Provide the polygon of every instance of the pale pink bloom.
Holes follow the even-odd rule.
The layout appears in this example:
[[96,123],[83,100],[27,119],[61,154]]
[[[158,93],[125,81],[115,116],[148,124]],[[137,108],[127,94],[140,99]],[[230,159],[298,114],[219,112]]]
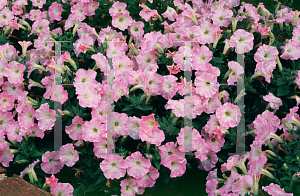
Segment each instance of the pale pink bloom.
[[209,147],[206,143],[204,139],[201,136],[199,139],[199,143],[196,150],[198,150],[195,153],[195,157],[199,159],[201,160],[199,161],[203,161],[207,159],[207,154],[209,151]]
[[270,92],[269,93],[269,94],[265,96],[263,96],[263,99],[268,102],[269,102],[271,108],[274,109],[279,110],[279,107],[282,106],[282,102],[281,99],[275,96]]
[[[296,121],[300,121],[300,117],[299,116],[296,112],[298,111],[299,107],[295,107],[288,109],[290,110],[289,115],[288,113],[284,119],[287,123],[293,130],[297,130],[299,126],[299,123]],[[290,134],[285,131],[288,130],[284,124],[282,123],[279,127],[279,128],[284,130],[285,134],[286,135],[287,135],[292,138],[294,137]]]
[[[293,33],[292,41],[294,41],[294,43],[297,43],[299,47],[300,45],[300,28],[294,28]],[[298,27],[300,27],[299,25]]]
[[96,11],[99,5],[99,2],[89,1],[91,2],[88,2],[84,3],[85,8],[86,12],[86,15],[89,16],[95,15],[95,11]]
[[237,82],[237,78],[241,76],[238,76],[244,73],[244,69],[239,63],[234,61],[230,61],[229,63],[228,61],[228,65],[230,72],[229,77],[227,81],[228,84],[232,84],[236,82]]
[[283,188],[281,190],[281,187],[279,185],[272,183],[270,185],[266,186],[262,186],[262,190],[266,191],[269,194],[273,196],[283,196],[281,195],[289,196],[293,196],[293,193],[286,193]]
[[19,177],[23,179],[24,175],[27,174],[32,177],[35,181],[39,181],[38,180],[37,176],[34,170],[34,166],[41,161],[38,159],[32,163],[26,168],[21,172]]
[[154,116],[154,114],[152,114],[148,116],[142,116],[141,125],[141,131],[148,135],[153,135],[154,131],[154,129],[159,127],[159,125],[155,119]]
[[76,40],[76,41],[77,42],[73,43],[74,49],[75,47],[74,51],[77,57],[81,53],[86,53],[89,47],[93,47],[91,45],[95,44],[94,43],[94,41],[92,37],[87,35],[83,34],[81,38]]
[[235,33],[231,36],[230,40],[232,40],[236,41],[235,45],[234,45],[236,48],[236,53],[238,54],[242,54],[248,52],[250,52],[253,48],[254,35],[251,33],[249,33],[242,29],[239,29],[234,32]]
[[83,140],[91,142],[99,142],[101,141],[101,137],[106,133],[106,126],[105,124],[101,124],[101,121],[98,119],[92,119],[89,121],[87,121],[83,124],[82,129],[83,134],[82,135]]
[[16,15],[21,15],[23,13],[22,6],[18,5],[19,4],[14,4],[12,8],[12,10],[15,16]]
[[[208,98],[208,102],[204,101],[205,99],[202,98],[202,100],[201,104],[203,104],[203,106],[199,106],[199,108],[201,108],[205,113],[210,114],[215,112],[217,108],[221,106],[222,104],[219,98],[219,94],[217,91],[212,97]],[[202,115],[200,114],[199,114],[197,115]],[[193,98],[194,100],[194,97]]]
[[159,30],[159,32],[151,31],[150,33],[146,33],[141,39],[141,41],[140,46],[142,51],[149,52],[155,50],[157,50],[156,45],[156,44],[163,35]]
[[269,46],[265,44],[264,44],[258,48],[254,56],[254,60],[257,62],[268,61],[276,61],[276,57],[277,57],[279,53],[276,47],[274,46]]
[[33,123],[35,124],[28,129],[24,129],[22,126],[20,131],[24,136],[25,134],[28,135],[30,137],[38,137],[42,139],[44,136],[44,131],[38,128],[38,124],[37,123]]
[[113,85],[113,89],[115,90],[114,96],[115,94],[114,99],[114,101],[117,102],[123,95],[127,94],[127,95],[129,94],[129,90],[127,86],[128,86],[128,82],[126,81],[117,81],[119,82],[115,82]]
[[61,162],[65,164],[69,167],[71,167],[79,160],[79,156],[77,152],[74,148],[73,144],[69,143],[60,147],[60,153],[59,158]]
[[211,61],[213,55],[212,53],[207,46],[203,45],[204,46],[199,47],[194,50],[193,51],[192,69],[195,70],[199,70],[202,65],[207,64]]
[[92,110],[91,114],[93,119],[95,118],[100,119],[102,123],[105,123],[106,121],[106,117],[107,109],[109,108],[107,108],[109,104],[108,105],[106,101],[100,101],[97,107],[93,107]]
[[119,14],[121,13],[125,13],[129,11],[126,10],[127,4],[125,3],[121,3],[118,1],[116,2],[115,2],[109,10],[109,12],[110,16],[114,17]]
[[128,166],[127,171],[129,175],[137,179],[138,179],[147,174],[148,173],[151,166],[151,164],[150,160],[145,159],[139,151],[133,153],[128,157],[126,159],[127,164],[128,162]]
[[80,3],[76,3],[75,5],[71,6],[71,13],[73,14],[70,14],[77,17],[75,18],[79,21],[83,21],[86,17],[86,8],[82,2],[78,2]]
[[113,27],[119,28],[119,29],[123,31],[129,27],[133,22],[133,20],[129,14],[127,10],[127,13],[120,13],[114,16],[113,15],[112,23]]
[[200,161],[200,165],[199,163],[198,168],[202,170],[209,171],[214,167],[215,167],[215,166],[218,161],[218,156],[213,151],[209,150],[207,154],[205,155],[207,158],[206,160],[202,161]]
[[167,18],[171,21],[175,21],[175,17],[176,19],[178,15],[175,10],[171,7],[167,6],[167,10],[161,15],[166,18]]
[[129,119],[126,113],[119,113],[115,112],[110,115],[107,116],[108,124],[112,121],[114,121],[114,133],[118,135],[128,135],[128,127]]
[[255,22],[255,23],[259,23],[258,22],[260,18],[260,16],[257,12],[256,6],[255,8],[252,4],[247,3],[244,5],[246,10],[245,14],[246,12],[248,16],[252,18]]
[[147,72],[147,74],[141,79],[142,81],[143,87],[144,85],[143,89],[145,93],[149,92],[154,96],[159,95],[162,87],[163,78],[164,77],[154,72]]
[[218,188],[218,183],[219,183],[217,179],[210,179],[212,180],[208,180],[206,183],[206,193],[208,193],[208,196],[214,196],[219,195],[219,192],[217,188]]
[[25,67],[24,65],[19,63],[15,61],[13,61],[8,64],[7,65],[4,71],[4,76],[6,76],[7,77],[9,82],[13,84],[21,84],[23,81],[24,80],[23,77],[24,74],[23,73],[25,69]]
[[44,131],[47,130],[51,130],[55,123],[56,119],[55,114],[56,114],[55,110],[49,109],[49,107],[48,103],[45,103],[41,105],[39,109],[36,110],[36,118],[38,121],[38,125],[40,129]]
[[264,168],[265,164],[266,164],[268,159],[267,158],[264,154],[260,153],[262,154],[254,161],[252,161],[248,162],[248,168],[251,168],[248,171],[248,175],[255,174],[261,174],[260,170]]
[[40,18],[34,22],[32,26],[31,34],[37,35],[41,34],[42,30],[46,29],[50,29],[49,25],[50,23],[49,21],[45,19],[40,19]]
[[125,52],[121,43],[117,42],[108,42],[108,49],[106,53],[107,57],[112,58],[114,58],[118,56],[125,55]]
[[178,155],[172,154],[174,155],[170,155],[166,162],[165,161],[164,166],[170,169],[171,171],[170,177],[173,178],[182,176],[185,172],[186,170],[186,166],[187,160],[184,158],[182,159],[177,156]]
[[78,95],[77,97],[79,101],[79,105],[82,107],[97,107],[98,103],[101,101],[101,97],[100,96],[95,89],[95,87],[91,85],[90,86],[86,85],[87,86],[82,85],[84,86],[80,86],[76,87],[76,94]]
[[186,126],[183,128],[181,128],[180,132],[177,138],[176,138],[179,145],[179,148],[177,148],[183,152],[187,152],[196,150],[199,144],[199,138],[201,137],[199,132],[196,129]]
[[223,146],[224,146],[225,140],[223,137],[219,138],[218,139],[218,135],[213,135],[215,136],[211,137],[205,141],[206,143],[212,151],[216,153],[220,151]]
[[14,100],[15,102],[14,96],[6,94],[7,93],[4,92],[0,93],[0,110],[1,112],[5,112],[9,111],[14,108]]
[[25,136],[20,132],[21,126],[20,128],[19,122],[16,121],[16,122],[9,124],[6,131],[8,139],[11,141],[15,141],[20,142],[24,139],[23,138],[22,136]]
[[68,183],[57,183],[56,185],[50,188],[51,192],[54,196],[73,196],[74,189],[72,185]]
[[157,63],[156,60],[157,56],[154,54],[150,52],[142,51],[143,52],[139,52],[139,54],[136,58],[137,64],[138,62],[138,67],[140,70],[144,70],[147,67],[148,63]]
[[265,36],[270,35],[271,29],[270,25],[268,28],[266,25],[261,25],[263,24],[258,23],[257,27],[257,31],[262,35],[260,36]]
[[177,88],[177,83],[176,81],[177,79],[178,78],[173,75],[165,75],[167,76],[163,76],[163,81],[161,91],[161,95],[166,99],[171,99],[176,93],[178,89]]
[[68,92],[65,90],[64,90],[63,86],[59,85],[55,85],[50,88],[51,94],[51,98],[50,100],[56,101],[62,103],[60,104],[64,104],[67,101],[68,97]]
[[3,132],[6,133],[6,128],[7,130],[8,125],[14,122],[14,114],[13,116],[11,112],[1,112],[0,110],[0,130],[1,130],[5,131]]
[[149,172],[145,175],[138,179],[136,181],[139,186],[143,188],[149,187],[153,187],[156,181],[156,180],[159,176],[159,174],[158,169],[155,168],[151,165],[149,169]]
[[244,194],[253,192],[253,179],[251,175],[245,175],[241,176],[239,180],[237,180],[234,184],[233,182],[232,188],[232,192],[235,193],[244,195]]
[[136,140],[140,139],[139,135],[140,133],[141,119],[134,116],[133,117],[129,117],[129,121],[128,128],[129,130],[128,135],[132,138]]
[[[222,187],[218,189],[220,195],[227,195],[230,191],[231,193],[232,185],[236,180],[240,179],[241,175],[233,171],[231,171],[231,174],[226,181]],[[234,196],[236,195],[232,195],[230,196]],[[238,196],[237,194],[236,196]]]
[[183,80],[179,83],[177,83],[177,87],[180,95],[183,96],[186,94],[188,94],[194,92],[195,92],[195,88],[196,87],[192,86],[192,81],[191,81],[187,83],[186,84],[186,80],[184,77]]
[[125,179],[123,180],[122,180],[120,184],[121,188],[121,196],[135,196],[138,191],[138,186],[135,179]]
[[230,128],[231,127],[236,127],[239,122],[240,122],[241,114],[240,110],[238,106],[228,102],[226,103],[218,108],[217,107],[216,114],[216,115],[219,120],[221,125],[226,129]]
[[140,12],[139,15],[147,22],[149,21],[151,17],[154,17],[158,15],[158,14],[157,10],[152,10],[144,4],[139,4],[139,6],[143,8]]
[[137,21],[137,23],[134,19],[132,23],[130,26],[129,28],[128,26],[128,31],[131,36],[135,38],[141,38],[143,36],[144,32],[143,27],[144,29],[144,23],[141,21]]
[[290,40],[283,46],[281,46],[282,51],[282,55],[280,56],[282,59],[289,60],[289,59],[292,60],[298,60],[300,58],[300,54],[299,52],[300,48],[297,43],[291,40]]
[[259,71],[262,73],[265,78],[265,79],[268,83],[272,82],[270,81],[271,77],[271,74],[276,67],[276,62],[274,61],[268,61],[266,62],[258,62],[256,67],[255,69],[255,73]]
[[109,65],[107,60],[105,56],[101,53],[100,52],[96,54],[94,54],[90,57],[96,61],[96,65],[98,65],[101,71],[105,73],[108,71],[106,70],[110,70],[110,65]]
[[7,95],[12,95],[14,99],[17,99],[19,95],[23,93],[24,91],[22,89],[22,84],[13,84],[7,81],[5,81],[4,83],[3,81],[2,88],[3,92],[9,94]]
[[46,184],[51,187],[52,187],[56,185],[58,181],[58,178],[54,178],[56,177],[52,174],[50,178],[46,177],[45,176]]
[[231,10],[223,8],[223,7],[216,9],[215,11],[212,18],[213,22],[213,24],[219,27],[229,27],[227,26],[231,23],[230,19],[233,15],[233,12]]
[[107,156],[111,156],[113,147],[111,144],[107,143],[107,138],[103,137],[100,137],[100,142],[94,142],[94,147],[93,151],[96,157],[105,159]]
[[61,15],[62,13],[62,9],[63,5],[56,2],[53,2],[49,8],[48,14],[49,14],[51,21],[58,20],[56,21],[61,21],[62,17]]
[[42,18],[38,17],[42,15],[42,12],[39,10],[32,9],[34,10],[30,10],[29,15],[30,17],[28,18],[32,21],[36,21]]
[[202,77],[196,77],[195,81],[196,89],[196,93],[207,98],[209,98],[216,93],[219,89],[219,85],[217,82],[217,76],[215,76],[209,73],[204,73],[200,76]]
[[0,163],[5,167],[9,167],[9,162],[13,161],[14,155],[15,154],[12,154],[9,148],[9,144],[8,146],[7,142],[2,142],[2,144],[0,146]]
[[[114,66],[116,74],[117,72],[121,72],[122,74],[126,74],[131,71],[133,70],[132,63],[132,62],[127,55],[123,55],[119,56],[116,56],[113,61],[114,61]],[[121,81],[121,80],[122,79],[118,80]]]
[[169,158],[170,156],[174,154],[174,155],[178,156],[178,158],[182,160],[183,158],[184,160],[185,156],[184,152],[180,151],[179,149],[175,148],[175,146],[174,142],[167,142],[167,143],[158,147],[159,150],[159,154],[161,155],[161,163],[159,164],[164,165]]
[[[177,52],[176,53],[173,57],[173,61],[178,65],[179,65],[179,69],[185,71],[191,71],[186,68],[188,67],[184,65],[188,64],[188,62],[192,62],[192,56],[191,58],[192,53],[191,52],[191,48],[190,48],[187,46],[180,46]],[[196,54],[197,56],[197,51]],[[197,59],[196,60],[197,62]]]
[[4,27],[8,25],[9,25],[9,21],[13,19],[14,17],[14,16],[13,12],[10,11],[8,7],[6,7],[0,11],[0,27]]
[[205,140],[209,139],[209,137],[213,137],[217,136],[217,138],[221,138],[223,134],[227,133],[226,132],[225,128],[221,126],[221,125],[218,118],[217,119],[216,114],[212,114],[214,115],[210,115],[210,118],[205,126],[204,125],[203,134],[201,131],[201,133]]
[[43,6],[46,2],[46,0],[30,0],[32,1],[32,5],[37,7],[41,9],[42,7],[43,9]]
[[200,44],[209,44],[214,42],[216,35],[217,30],[217,26],[216,26],[212,24],[208,21],[203,21],[200,25],[195,28],[195,32],[194,32],[196,37]]
[[117,155],[109,155],[111,156],[106,156],[104,160],[100,163],[100,167],[103,172],[104,176],[108,179],[119,179],[125,176],[126,172],[127,167],[128,169],[128,164],[121,156]]
[[45,173],[50,174],[54,174],[58,173],[63,167],[65,165],[61,162],[59,157],[60,153],[57,151],[52,151],[54,152],[47,151],[42,155],[42,159],[41,168]]
[[160,146],[161,144],[165,139],[164,131],[163,131],[158,128],[154,128],[154,130],[153,135],[148,135],[142,131],[140,131],[140,135],[139,136],[142,141],[146,141],[150,143],[151,144],[155,144],[156,146]]
[[169,99],[166,105],[165,104],[165,109],[172,109],[172,111],[175,115],[177,117],[183,117],[185,116],[184,111],[185,103],[184,99],[176,100]]
[[72,124],[70,126],[66,126],[65,130],[66,132],[72,140],[80,140],[84,139],[82,137],[82,127],[84,123],[83,119],[78,116],[75,116],[72,120]]

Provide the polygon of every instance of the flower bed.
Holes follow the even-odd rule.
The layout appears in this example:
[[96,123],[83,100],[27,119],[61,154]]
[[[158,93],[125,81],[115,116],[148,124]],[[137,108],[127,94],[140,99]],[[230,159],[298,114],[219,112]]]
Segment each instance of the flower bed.
[[279,2],[272,2],[272,10],[267,10],[262,3],[257,6],[237,0],[227,1],[223,0],[203,2],[198,0],[151,1],[61,0],[17,0],[13,2],[4,0],[0,4],[0,86],[0,164],[13,170],[23,167],[18,175],[34,185],[56,195],[87,195],[92,194],[105,195],[141,195],[161,178],[166,182],[171,178],[180,178],[196,161],[199,169],[209,172],[206,178],[206,195],[300,195],[300,145],[299,137],[300,117],[298,113],[300,80],[300,29],[299,12]]

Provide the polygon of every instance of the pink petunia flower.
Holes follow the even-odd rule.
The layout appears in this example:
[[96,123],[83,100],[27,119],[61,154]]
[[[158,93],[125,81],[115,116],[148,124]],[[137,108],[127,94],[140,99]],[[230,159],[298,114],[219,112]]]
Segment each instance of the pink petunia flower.
[[266,62],[261,62],[257,63],[257,65],[255,69],[255,73],[259,72],[264,76],[266,81],[269,83],[272,81],[270,81],[271,77],[271,74],[276,67],[276,62],[274,61],[268,61]]
[[298,60],[300,58],[300,54],[299,52],[300,48],[297,43],[291,40],[287,40],[289,41],[283,46],[281,46],[282,51],[282,55],[280,56],[282,59],[289,60],[289,59],[292,60]]
[[207,154],[205,156],[208,158],[203,161],[200,161],[200,165],[199,163],[198,168],[202,170],[209,171],[214,167],[215,167],[216,164],[218,160],[218,156],[213,151],[209,150]]
[[147,134],[148,135],[153,135],[154,129],[159,127],[159,125],[155,119],[154,116],[154,114],[152,114],[148,116],[142,116],[141,125],[141,131]]
[[187,126],[183,128],[182,127],[179,134],[177,138],[177,141],[179,145],[179,148],[177,148],[183,152],[187,152],[196,150],[199,144],[199,138],[201,137],[199,133],[196,129],[191,129],[193,128]]
[[159,150],[159,154],[161,155],[161,165],[164,165],[169,158],[171,154],[172,155],[175,154],[179,159],[183,159],[185,156],[184,152],[180,151],[179,149],[175,148],[175,146],[174,142],[167,142],[167,143],[158,147]]
[[118,155],[109,155],[111,156],[106,156],[104,160],[100,163],[100,167],[104,174],[104,176],[108,179],[119,179],[125,176],[126,172],[127,167],[128,169],[128,164],[123,158]]
[[163,81],[161,91],[161,95],[166,99],[171,99],[176,93],[178,89],[177,88],[177,83],[176,81],[177,79],[178,78],[173,75],[167,75],[163,76]]
[[171,171],[170,177],[173,178],[182,176],[185,172],[186,170],[186,166],[187,160],[184,158],[182,159],[178,157],[179,156],[172,154],[174,155],[170,155],[170,156],[164,164],[164,166],[170,169]]
[[254,56],[254,60],[257,62],[268,61],[276,61],[276,57],[279,53],[276,47],[274,46],[269,46],[264,44],[258,48]]
[[271,184],[267,186],[263,186],[262,189],[263,190],[267,192],[268,192],[268,194],[275,196],[283,196],[281,195],[289,196],[293,196],[293,193],[286,193],[283,188],[282,190],[279,185],[272,183]]
[[32,5],[37,7],[41,9],[42,7],[43,9],[43,6],[46,2],[46,0],[30,0],[32,1]]
[[237,82],[237,78],[239,77],[240,78],[239,74],[240,75],[244,73],[244,68],[238,63],[234,61],[230,61],[228,64],[229,70],[230,72],[229,77],[227,81],[228,84],[234,84],[232,83]]
[[167,18],[171,21],[175,21],[175,17],[176,19],[178,15],[175,10],[176,9],[174,9],[171,7],[167,6],[167,10],[161,15],[166,18]]
[[56,21],[61,21],[62,17],[61,15],[62,13],[62,9],[63,5],[56,2],[54,2],[50,5],[48,13],[50,17],[51,21],[58,20]]
[[23,179],[24,175],[27,174],[31,177],[29,178],[31,178],[36,181],[38,181],[38,179],[36,174],[34,170],[34,166],[41,161],[39,159],[37,160],[32,163],[26,168],[21,172],[19,177]]
[[116,2],[115,2],[109,10],[109,14],[113,17],[114,17],[119,14],[121,13],[128,12],[126,9],[127,5],[126,3],[121,3],[118,1]]
[[102,137],[103,137],[106,132],[106,126],[105,124],[101,124],[101,121],[98,119],[92,119],[89,121],[87,121],[83,124],[82,129],[83,134],[82,135],[83,140],[91,142],[100,142],[101,138]]
[[230,40],[232,40],[236,41],[235,48],[236,46],[236,52],[237,54],[241,54],[245,53],[250,52],[253,48],[254,35],[252,33],[246,32],[246,31],[242,29],[239,29],[234,32],[235,33],[231,36]]
[[216,26],[212,24],[208,21],[203,21],[199,27],[198,25],[195,29],[195,33],[194,31],[196,37],[200,44],[209,44],[214,42],[216,35],[217,30],[217,26]]
[[147,22],[151,19],[149,18],[156,16],[158,14],[157,11],[158,10],[152,10],[144,4],[139,4],[139,6],[143,8],[140,12],[139,15]]
[[218,108],[217,107],[216,114],[217,118],[218,118],[220,123],[225,129],[229,129],[231,127],[235,127],[240,122],[241,114],[240,110],[238,106],[228,102],[226,103]]
[[55,85],[50,88],[51,94],[51,99],[49,100],[60,102],[62,104],[63,104],[67,101],[68,97],[68,92],[65,90],[64,90],[63,86],[59,85]]
[[79,21],[83,21],[86,17],[86,8],[82,2],[78,2],[80,3],[77,3],[71,7],[71,13],[73,14],[70,14],[77,17],[75,18]]
[[135,38],[141,38],[143,36],[144,32],[143,27],[144,29],[144,23],[141,21],[137,21],[137,23],[134,19],[132,23],[130,26],[129,28],[128,26],[128,31],[131,36]]
[[135,179],[125,179],[123,180],[122,180],[120,184],[121,188],[121,196],[135,196],[138,191],[138,186]]
[[153,187],[156,181],[156,180],[159,176],[159,174],[158,169],[155,168],[151,165],[149,169],[149,172],[145,175],[142,177],[138,179],[136,179],[137,184],[141,187],[144,188],[149,187]]
[[56,151],[51,152],[47,151],[42,155],[42,159],[41,168],[45,173],[50,174],[54,174],[58,173],[63,167],[64,165],[65,164],[61,162],[59,156],[60,156],[60,152]]
[[128,166],[127,171],[129,175],[137,179],[138,179],[147,174],[148,173],[151,166],[151,164],[150,160],[144,158],[140,152],[138,151],[133,153],[128,157],[126,159],[127,164],[128,162]]
[[209,73],[205,73],[201,74],[201,77],[196,77],[195,81],[196,89],[196,93],[207,98],[209,98],[216,93],[219,89],[219,85],[217,82],[217,76],[215,76]]
[[14,155],[9,148],[9,144],[8,146],[7,142],[2,142],[2,144],[0,146],[0,163],[5,167],[9,167],[9,164],[12,160],[13,162]]
[[54,196],[73,196],[74,189],[72,185],[68,183],[57,183],[56,185],[50,188],[51,192]]
[[84,123],[83,119],[78,116],[75,116],[72,120],[72,124],[70,126],[66,126],[65,130],[66,132],[72,140],[80,140],[84,139],[82,137],[82,127]]
[[60,147],[60,153],[59,158],[61,162],[65,164],[69,167],[71,167],[79,160],[79,156],[77,152],[74,148],[73,144],[69,143]]
[[275,96],[270,92],[268,93],[270,94],[263,96],[263,98],[264,100],[268,102],[269,102],[271,108],[277,110],[279,110],[279,107],[282,106],[282,103],[281,99]]
[[233,182],[232,188],[232,192],[237,194],[241,194],[244,195],[244,194],[253,192],[253,179],[251,175],[244,175],[242,176],[241,176],[239,180],[237,180],[234,184]]
[[23,73],[25,69],[25,65],[19,63],[15,61],[13,61],[8,64],[7,65],[4,72],[4,76],[7,77],[9,82],[13,84],[20,84],[22,83],[24,79],[23,78]]
[[90,1],[85,3],[84,4],[86,12],[86,15],[89,16],[95,15],[95,11],[96,11],[99,5],[99,2]]
[[96,84],[95,86],[89,85],[90,86],[86,85],[87,86],[82,86],[76,87],[76,94],[78,95],[77,97],[79,101],[79,105],[82,107],[97,107],[98,104],[101,99],[100,95],[97,92],[95,88]]
[[120,13],[114,16],[113,17],[112,21],[112,25],[117,28],[118,28],[123,31],[129,27],[133,22],[133,20],[129,14],[130,13]]
[[6,94],[7,93],[3,92],[1,93],[0,94],[0,111],[5,112],[9,111],[14,108],[14,100],[15,102],[14,96]]
[[44,131],[47,130],[51,130],[53,127],[55,123],[56,119],[55,114],[56,114],[55,110],[49,109],[49,107],[48,103],[45,103],[41,105],[39,109],[37,109],[35,115],[36,113],[36,118],[38,121],[38,125],[40,129]]
[[147,135],[145,132],[141,131],[140,130],[140,134],[139,136],[142,141],[146,141],[150,143],[151,144],[155,144],[156,146],[160,146],[161,144],[165,139],[164,131],[161,130],[155,127],[153,133],[153,135]]
[[18,123],[17,121],[13,123],[8,125],[6,133],[7,133],[7,136],[10,141],[14,141],[21,142],[23,139],[22,135],[23,137],[24,135],[20,132],[21,126],[20,128],[19,121]]
[[50,178],[46,177],[45,176],[46,183],[48,186],[53,187],[57,184],[58,180],[58,178],[54,178],[56,177],[52,174]]

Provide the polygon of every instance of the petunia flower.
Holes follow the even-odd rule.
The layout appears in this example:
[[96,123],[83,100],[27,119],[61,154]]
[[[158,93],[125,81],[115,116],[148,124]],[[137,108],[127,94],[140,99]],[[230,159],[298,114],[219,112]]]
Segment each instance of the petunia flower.
[[186,166],[187,160],[185,158],[181,159],[176,155],[172,154],[174,155],[170,155],[170,156],[166,162],[165,161],[164,166],[170,169],[171,171],[170,177],[173,178],[182,176],[185,172],[186,170]]
[[20,128],[19,122],[15,121],[17,122],[12,123],[8,125],[6,133],[7,133],[7,136],[10,141],[14,141],[21,142],[23,139],[22,135],[23,137],[24,135],[20,132],[21,126]]
[[270,92],[268,93],[270,94],[263,96],[263,98],[264,100],[268,102],[269,102],[271,108],[277,110],[279,110],[279,107],[282,106],[282,103],[281,99],[275,96]]
[[133,22],[133,20],[129,14],[130,13],[120,13],[118,14],[114,16],[113,15],[112,22],[112,26],[116,27],[117,28],[118,28],[123,31],[129,27]]
[[55,123],[56,119],[55,114],[56,114],[55,110],[49,109],[49,107],[48,103],[45,103],[41,105],[39,109],[37,109],[35,115],[36,113],[36,118],[38,121],[38,125],[40,129],[45,130],[51,130],[53,127]]
[[47,151],[42,155],[42,159],[41,168],[45,173],[50,174],[54,174],[58,173],[63,167],[64,165],[65,164],[61,162],[59,156],[60,156],[60,152],[56,151],[51,152]]
[[51,94],[51,99],[49,100],[60,102],[62,104],[63,104],[67,101],[68,97],[68,92],[65,90],[64,90],[63,86],[59,85],[55,85],[50,88]]
[[300,53],[298,52],[300,49],[300,48],[297,43],[291,40],[290,40],[283,46],[281,46],[282,51],[282,55],[280,56],[282,59],[289,60],[289,59],[292,60],[298,60],[300,57]]
[[79,156],[77,152],[74,148],[73,144],[69,143],[60,147],[60,153],[59,158],[61,162],[65,164],[69,167],[71,167],[79,160]]
[[219,84],[217,82],[217,76],[215,76],[209,73],[204,73],[200,75],[202,76],[200,77],[196,77],[195,81],[196,89],[195,89],[197,94],[204,97],[209,98],[217,92],[219,88]]
[[230,40],[232,40],[236,41],[235,48],[236,46],[236,50],[235,50],[237,54],[241,54],[249,52],[253,49],[253,45],[254,37],[252,33],[246,32],[246,31],[242,29],[239,29],[234,32],[235,33],[231,36]]
[[80,140],[84,139],[82,137],[82,127],[84,123],[83,119],[78,116],[75,116],[72,120],[72,124],[70,126],[66,126],[65,130],[66,132],[72,140]]
[[283,188],[282,190],[281,187],[279,185],[272,183],[270,185],[266,186],[262,186],[262,190],[267,191],[265,192],[269,192],[267,193],[274,196],[283,196],[281,195],[289,196],[293,196],[293,193],[286,193]]
[[15,102],[14,96],[6,94],[7,93],[4,92],[0,93],[0,110],[1,112],[5,112],[9,111],[14,108],[14,100]]
[[15,61],[13,61],[8,64],[7,65],[4,71],[4,76],[6,76],[7,77],[9,82],[13,84],[20,84],[22,83],[24,79],[23,78],[23,73],[25,69],[25,65],[19,63]]
[[111,156],[106,156],[104,160],[100,163],[100,167],[103,172],[105,177],[108,179],[119,179],[125,176],[126,172],[127,167],[128,169],[128,164],[121,156],[117,155],[109,155]]
[[74,189],[72,185],[68,183],[57,183],[56,185],[50,188],[51,194],[53,194],[55,196],[73,196]]
[[53,187],[57,184],[58,180],[58,178],[54,178],[56,177],[52,174],[50,178],[46,177],[45,176],[46,183],[48,186]]
[[126,179],[122,180],[120,184],[121,188],[121,196],[135,196],[138,191],[138,186],[136,182],[136,179]]
[[31,182],[33,182],[33,180],[38,181],[37,175],[36,174],[34,170],[34,166],[41,161],[39,159],[35,161],[29,165],[30,166],[26,168],[21,172],[19,177],[23,179],[24,175],[27,174],[28,174]]
[[140,152],[138,151],[133,153],[125,159],[128,164],[127,173],[131,176],[137,179],[138,179],[147,174],[148,173],[151,166],[151,164],[150,160],[144,158]]
[[83,140],[91,142],[99,142],[101,141],[101,137],[105,135],[102,134],[105,134],[106,130],[106,126],[105,124],[101,124],[101,121],[98,119],[92,119],[89,121],[87,121],[83,124],[82,129],[83,134],[82,135]]
[[231,127],[235,127],[240,122],[241,114],[240,110],[238,106],[228,102],[226,103],[218,108],[217,107],[216,114],[217,118],[218,118],[220,123],[225,129],[229,129]]
[[62,13],[63,8],[62,10],[63,5],[56,2],[53,2],[48,9],[49,9],[48,13],[50,17],[51,21],[58,20],[56,21],[61,21],[62,17],[61,15]]
[[196,150],[199,144],[199,138],[201,137],[199,133],[196,129],[192,129],[191,127],[186,126],[183,128],[181,128],[180,132],[177,138],[177,141],[179,145],[179,148],[177,148],[183,152],[187,152]]
[[217,26],[216,26],[212,24],[208,21],[203,21],[200,25],[195,28],[195,32],[196,37],[200,44],[209,44],[214,42],[216,35],[217,30]]
[[136,179],[137,184],[141,187],[144,188],[149,187],[153,187],[156,181],[156,180],[159,176],[159,174],[158,169],[155,168],[151,165],[149,169],[149,172],[145,175],[142,177],[138,179]]

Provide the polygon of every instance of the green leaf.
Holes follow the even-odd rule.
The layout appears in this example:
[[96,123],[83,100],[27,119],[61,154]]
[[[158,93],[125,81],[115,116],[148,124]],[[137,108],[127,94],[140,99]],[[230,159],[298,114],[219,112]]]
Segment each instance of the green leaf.
[[286,176],[284,176],[284,177],[280,179],[280,181],[287,180],[291,180],[290,177]]
[[142,105],[137,105],[134,107],[140,110],[144,111],[142,107],[140,106]]
[[74,106],[72,106],[73,111],[76,116],[79,112],[78,108]]
[[92,185],[89,185],[87,189],[86,188],[85,192],[93,192],[98,189],[98,186],[94,184],[90,184]]
[[104,181],[105,181],[106,178],[104,176],[100,176],[96,182],[95,185],[97,185]]
[[223,58],[216,57],[212,57],[212,61],[216,63],[220,63],[221,64],[225,62],[221,59]]
[[287,81],[282,78],[278,78],[277,81],[277,86],[279,86],[284,85]]
[[289,186],[285,186],[284,189],[286,192],[291,192],[292,188]]
[[160,170],[160,160],[155,160],[154,163],[155,167],[159,170]]
[[141,105],[142,109],[143,107],[142,111],[152,110],[153,108],[154,107],[149,107],[145,105]]
[[299,192],[300,194],[300,186],[296,186],[298,194]]
[[130,111],[134,109],[134,107],[130,105],[128,106],[126,106],[122,111],[126,112],[124,111]]
[[90,156],[85,156],[83,160],[83,161],[87,166],[91,167],[92,159],[92,157]]
[[279,88],[278,86],[277,92],[277,96],[284,96],[289,94],[289,88],[285,86],[280,86]]
[[83,192],[83,184],[81,184],[74,190],[73,195],[75,196],[79,195],[77,194],[80,193],[82,190]]

